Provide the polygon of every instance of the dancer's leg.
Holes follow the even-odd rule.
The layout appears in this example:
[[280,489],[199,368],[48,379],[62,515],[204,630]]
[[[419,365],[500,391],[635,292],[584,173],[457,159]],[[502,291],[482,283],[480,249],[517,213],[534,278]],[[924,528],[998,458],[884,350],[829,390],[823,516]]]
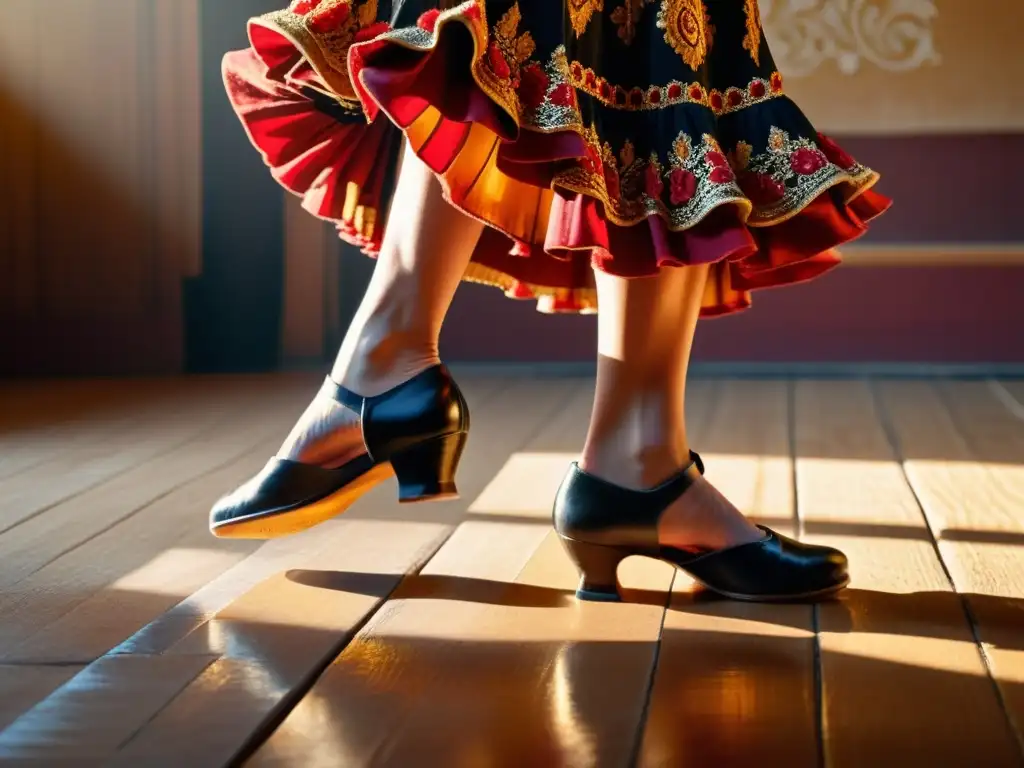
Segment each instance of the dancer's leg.
[[[332,371],[333,380],[360,395],[371,396],[385,392],[439,362],[438,340],[443,320],[482,231],[483,224],[462,214],[443,199],[441,187],[428,168],[406,147],[384,239],[369,286],[344,339]],[[277,455],[311,464],[335,465],[349,459],[353,444],[349,428],[353,413],[323,396],[316,397],[304,413]]]
[[[685,430],[684,399],[688,362],[708,269],[704,267],[663,268],[657,277],[625,280],[597,271],[598,314],[598,376],[592,419],[580,463],[583,470],[616,484],[635,489],[654,487],[689,464],[689,447]],[[760,539],[764,535],[709,483],[702,479],[675,502],[662,517],[659,535],[663,544],[681,547],[717,548]]]

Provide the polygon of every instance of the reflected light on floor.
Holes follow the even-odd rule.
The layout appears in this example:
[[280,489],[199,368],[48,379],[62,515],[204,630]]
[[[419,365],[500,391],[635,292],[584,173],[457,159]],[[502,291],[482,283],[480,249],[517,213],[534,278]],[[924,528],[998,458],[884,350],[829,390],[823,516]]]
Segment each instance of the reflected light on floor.
[[194,548],[172,548],[161,553],[141,567],[125,575],[110,585],[110,589],[121,591],[142,592],[151,594],[177,596],[182,594],[182,589],[175,579],[168,576],[187,570],[201,570],[205,572],[214,572],[218,569],[226,570],[238,562],[240,556],[236,553]]
[[552,500],[570,464],[579,457],[573,453],[535,452],[520,452],[512,455],[467,510],[471,513],[500,516],[509,515],[535,517],[539,519],[550,519]]

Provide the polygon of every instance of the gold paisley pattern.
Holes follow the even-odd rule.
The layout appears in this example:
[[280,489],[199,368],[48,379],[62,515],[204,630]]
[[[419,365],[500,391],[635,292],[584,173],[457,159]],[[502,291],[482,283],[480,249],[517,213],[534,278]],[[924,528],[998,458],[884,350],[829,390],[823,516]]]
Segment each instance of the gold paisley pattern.
[[584,32],[592,17],[595,12],[603,11],[604,7],[604,0],[567,0],[568,11],[571,25],[577,37],[580,37]]
[[712,46],[714,31],[706,8],[702,0],[662,0],[656,25],[664,31],[665,40],[683,59],[690,68],[696,70],[703,64]]
[[761,32],[761,18],[758,0],[746,0],[745,6],[746,24],[746,33],[743,43],[743,48],[748,51],[756,66],[760,66],[760,48],[762,35]]

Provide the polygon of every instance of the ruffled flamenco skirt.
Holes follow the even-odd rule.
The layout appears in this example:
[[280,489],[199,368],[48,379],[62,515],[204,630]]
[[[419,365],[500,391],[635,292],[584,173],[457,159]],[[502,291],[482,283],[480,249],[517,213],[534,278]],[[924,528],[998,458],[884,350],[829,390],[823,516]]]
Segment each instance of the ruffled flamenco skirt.
[[595,312],[594,268],[626,278],[652,276],[665,267],[710,264],[702,316],[722,315],[746,308],[755,289],[806,281],[838,265],[836,247],[864,233],[867,221],[885,210],[891,201],[870,189],[879,177],[814,128],[785,92],[764,36],[756,0],[295,0],[289,8],[250,20],[250,48],[226,55],[223,72],[230,102],[278,183],[301,197],[306,211],[336,224],[342,238],[374,256],[387,227],[395,177],[404,141],[436,175],[449,202],[486,225],[464,279],[500,287],[511,298],[535,299],[541,312]]

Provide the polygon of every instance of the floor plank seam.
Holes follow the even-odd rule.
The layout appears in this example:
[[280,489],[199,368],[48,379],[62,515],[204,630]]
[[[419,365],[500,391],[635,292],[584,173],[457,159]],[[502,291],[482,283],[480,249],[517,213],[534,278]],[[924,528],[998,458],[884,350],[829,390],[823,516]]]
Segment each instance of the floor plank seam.
[[127,747],[144,732],[147,727],[165,710],[174,702],[176,698],[198,679],[218,660],[212,657],[204,666],[182,684],[174,695],[168,697],[166,701],[139,724],[137,728],[121,742],[113,752],[115,756]]
[[[817,768],[826,768],[828,762],[825,743],[824,679],[822,667],[822,653],[820,629],[820,607],[816,604],[810,607],[813,638],[811,653],[816,760]],[[798,475],[796,381],[791,378],[786,380],[786,412],[787,433],[790,469],[791,494],[793,506],[792,514],[797,537],[802,539],[805,533],[804,519],[800,513]]]
[[[920,512],[933,549],[944,576],[959,603],[976,648],[1009,730],[1016,740],[1023,762],[1024,758],[1024,736],[1011,714],[1011,708],[996,677],[992,661],[979,632],[979,624],[967,598],[959,589],[939,546],[939,538],[926,511],[926,507],[907,471],[905,455],[894,426],[888,409],[879,393],[875,382],[871,382],[870,391],[880,423],[899,465],[901,474]],[[966,443],[965,437],[949,405],[946,394],[931,381],[940,401],[946,409],[955,430]]]
[[445,535],[438,537],[439,544],[417,564],[403,575],[373,609],[369,611],[339,640],[338,644],[324,655],[325,660],[313,666],[305,678],[280,699],[264,721],[258,725],[227,762],[224,768],[240,768],[265,744],[291,713],[305,698],[324,674],[372,619],[387,605],[393,595],[410,577],[417,577],[453,534],[457,526],[452,526]]
[[642,751],[647,722],[650,712],[660,658],[663,634],[665,625],[671,605],[675,582],[679,578],[677,569],[673,574],[667,589],[653,657],[650,671],[647,682],[645,699],[641,709],[630,759],[627,765],[631,768],[638,766]]

